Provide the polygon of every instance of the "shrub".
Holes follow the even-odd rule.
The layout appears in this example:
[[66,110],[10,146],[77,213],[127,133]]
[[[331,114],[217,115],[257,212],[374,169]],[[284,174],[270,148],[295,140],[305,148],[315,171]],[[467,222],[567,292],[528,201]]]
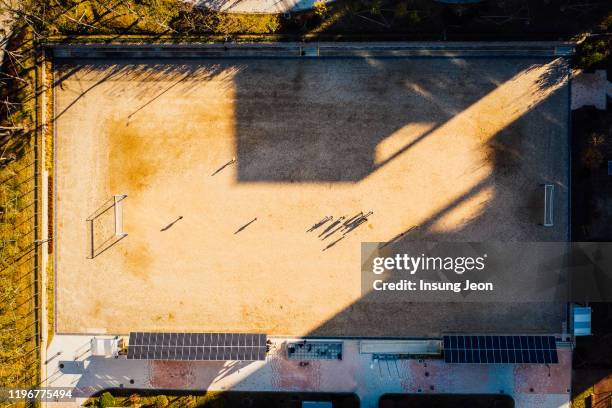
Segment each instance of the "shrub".
[[397,3],[394,9],[394,13],[395,17],[399,18],[403,18],[407,16],[409,11],[408,4],[407,2],[403,1],[398,3]]
[[599,168],[602,164],[604,160],[603,154],[594,146],[588,146],[583,153],[582,157],[582,161],[586,168],[593,170]]
[[226,34],[236,34],[245,33],[258,34],[275,33],[280,27],[280,19],[278,14],[248,14],[218,13],[216,22],[214,24],[215,32]]
[[[213,408],[227,408],[228,404],[226,403],[226,399],[223,394],[224,393],[218,392],[207,392],[198,402],[203,406]],[[251,406],[252,404],[245,403],[242,405],[247,406]]]
[[275,33],[280,27],[280,22],[279,18],[276,15],[269,19],[268,18],[266,25],[270,33]]
[[109,392],[105,392],[100,396],[99,403],[100,408],[104,408],[113,407],[115,404],[114,397]]
[[313,9],[315,14],[320,17],[323,18],[327,17],[328,12],[328,8],[326,2],[323,0],[317,0],[314,4]]
[[413,10],[412,10],[410,11],[409,11],[407,16],[408,20],[409,23],[415,25],[420,23],[421,21],[421,19],[417,11]]
[[609,55],[610,51],[608,48],[608,42],[605,40],[601,40],[590,42],[588,40],[583,43],[581,48],[579,51],[580,56],[578,60],[578,65],[583,68],[589,68],[594,66],[604,61]]
[[169,406],[169,401],[166,395],[160,395],[156,397],[155,402],[155,408],[165,408]]
[[181,407],[188,408],[194,408],[198,405],[196,397],[192,395],[189,395],[182,398],[181,399]]
[[380,1],[378,0],[373,0],[369,5],[369,12],[373,15],[378,16],[382,14],[382,6]]
[[605,143],[605,139],[603,135],[595,133],[596,134],[591,135],[590,142],[589,140],[590,145],[594,146],[594,147],[602,145]]
[[600,30],[604,32],[608,32],[611,28],[612,30],[612,12],[607,15],[607,17],[601,22],[600,26]]

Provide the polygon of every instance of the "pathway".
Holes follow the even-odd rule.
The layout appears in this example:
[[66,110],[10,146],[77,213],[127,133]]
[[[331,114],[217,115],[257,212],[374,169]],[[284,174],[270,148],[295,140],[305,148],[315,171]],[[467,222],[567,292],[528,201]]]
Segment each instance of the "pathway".
[[362,407],[376,407],[379,397],[386,393],[506,393],[513,397],[517,407],[569,407],[571,372],[571,349],[559,349],[560,364],[548,366],[542,365],[502,364],[496,365],[460,364],[447,364],[440,360],[414,360],[374,361],[371,354],[359,353],[359,340],[344,340],[343,360],[311,360],[307,366],[299,366],[298,361],[287,359],[286,342],[294,339],[272,338],[271,350],[265,361],[248,362],[230,361],[156,361],[128,360],[122,356],[116,359],[90,356],[90,335],[55,335],[48,356],[56,356],[47,365],[49,387],[78,387],[86,396],[108,387],[179,389],[233,390],[248,391],[289,391],[354,392],[360,397]]

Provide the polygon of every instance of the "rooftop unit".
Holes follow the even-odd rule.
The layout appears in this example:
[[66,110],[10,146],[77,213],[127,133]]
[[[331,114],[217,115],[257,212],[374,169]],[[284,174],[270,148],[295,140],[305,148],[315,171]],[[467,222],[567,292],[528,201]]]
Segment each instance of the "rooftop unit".
[[571,310],[571,328],[573,336],[584,336],[591,335],[591,308],[586,306],[572,305]]

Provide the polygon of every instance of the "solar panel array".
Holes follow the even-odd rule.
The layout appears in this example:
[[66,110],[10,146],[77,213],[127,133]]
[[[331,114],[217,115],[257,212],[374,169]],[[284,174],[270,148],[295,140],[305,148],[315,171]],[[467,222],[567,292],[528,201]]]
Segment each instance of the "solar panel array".
[[444,349],[444,361],[448,363],[507,364],[557,364],[558,360],[555,337],[551,336],[482,336],[452,335],[443,337]]
[[240,360],[244,361],[265,360],[267,338],[265,334],[221,333],[167,333],[131,332],[129,338],[128,353],[127,358],[137,360]]

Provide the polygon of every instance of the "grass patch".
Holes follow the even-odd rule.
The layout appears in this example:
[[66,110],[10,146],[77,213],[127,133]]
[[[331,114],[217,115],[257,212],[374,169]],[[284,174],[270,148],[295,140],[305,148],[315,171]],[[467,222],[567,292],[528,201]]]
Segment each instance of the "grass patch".
[[18,27],[6,43],[8,51],[2,64],[1,88],[0,124],[4,127],[0,132],[0,364],[0,387],[29,387],[39,382],[38,324],[37,305],[38,283],[36,276],[35,216],[37,209],[35,190],[37,182],[36,159],[36,114],[35,110],[36,62],[33,33],[24,26]]
[[226,36],[237,34],[265,34],[277,32],[281,27],[280,14],[254,13],[248,14],[219,12],[201,7],[195,7],[192,3],[173,0],[134,0],[130,1],[120,0],[81,0],[61,4],[57,2],[43,10],[41,20],[47,22],[45,35],[107,35],[120,36],[128,34],[165,35],[183,35],[209,33],[214,33]]

